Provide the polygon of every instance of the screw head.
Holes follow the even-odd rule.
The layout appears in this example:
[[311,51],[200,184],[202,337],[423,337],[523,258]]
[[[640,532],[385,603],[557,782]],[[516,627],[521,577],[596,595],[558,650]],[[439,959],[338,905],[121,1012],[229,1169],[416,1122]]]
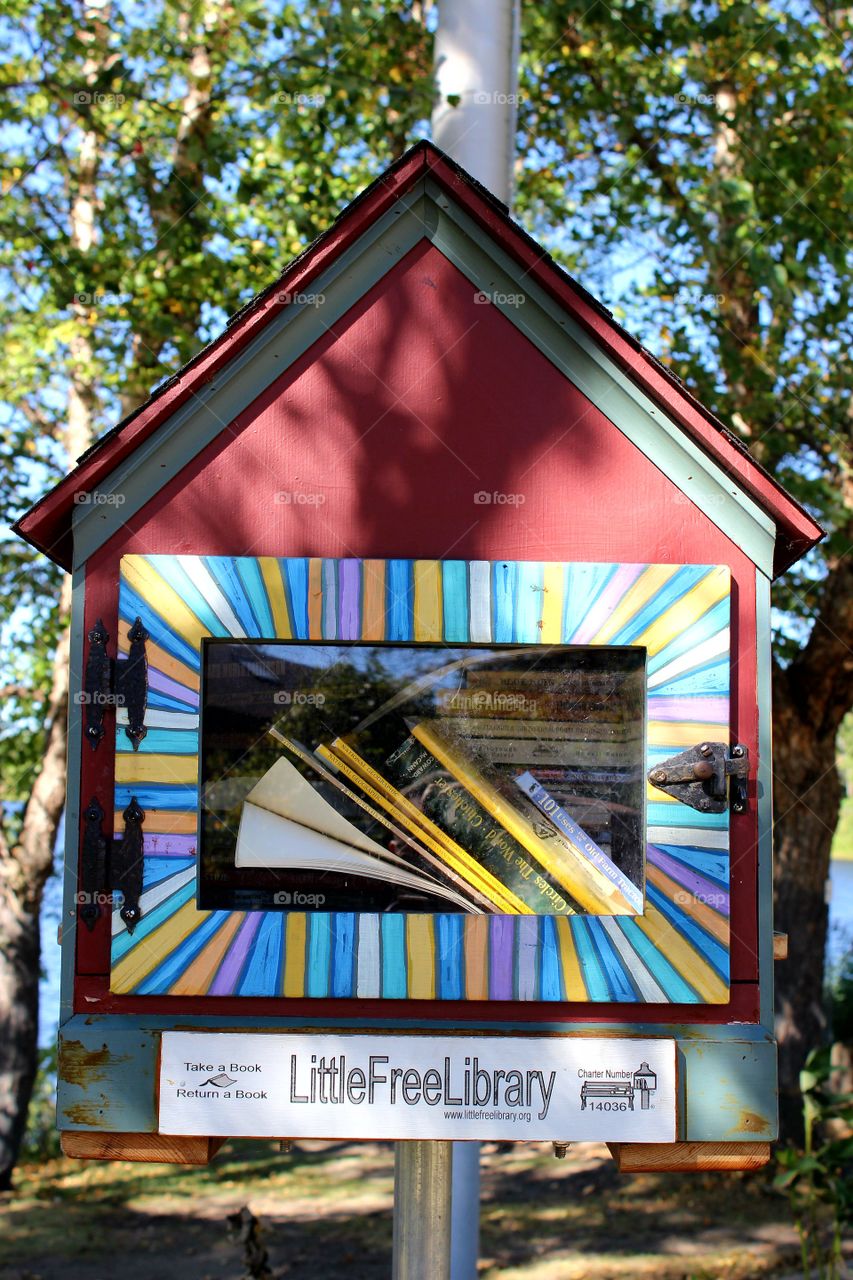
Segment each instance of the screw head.
[[736,745],[732,750],[732,756],[738,758],[743,757],[744,753],[744,749],[742,745]]
[[699,754],[706,758],[712,756],[713,752],[709,743],[703,743],[698,747]]
[[654,769],[649,776],[651,781],[656,784],[666,783],[667,779],[667,773],[661,769]]

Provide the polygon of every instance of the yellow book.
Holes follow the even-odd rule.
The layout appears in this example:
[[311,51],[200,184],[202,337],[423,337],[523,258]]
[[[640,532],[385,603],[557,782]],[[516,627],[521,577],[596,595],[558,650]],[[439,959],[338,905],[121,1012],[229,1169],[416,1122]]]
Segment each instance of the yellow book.
[[[315,752],[342,772],[396,820],[410,830],[417,839],[425,844],[467,882],[471,884],[495,906],[501,914],[533,914],[532,909],[514,895],[464,850],[453,842],[392,787],[338,738],[330,747],[322,743]],[[366,779],[365,774],[380,781],[382,785],[374,787]],[[419,816],[415,819],[410,810]]]
[[[537,835],[532,823],[500,794],[496,788],[465,760],[427,723],[421,722],[412,727],[411,733],[465,788],[493,818],[497,820],[536,860],[552,879],[558,883],[587,911],[593,914],[635,914],[619,890],[586,859],[580,851],[575,851],[571,863],[567,863],[566,854],[572,856],[572,843],[558,832],[550,844]],[[561,856],[556,856],[553,847],[558,837]]]

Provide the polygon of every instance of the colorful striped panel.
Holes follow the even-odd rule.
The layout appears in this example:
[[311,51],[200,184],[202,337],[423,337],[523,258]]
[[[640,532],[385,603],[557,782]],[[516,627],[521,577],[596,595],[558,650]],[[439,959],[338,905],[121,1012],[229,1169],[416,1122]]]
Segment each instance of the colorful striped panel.
[[703,815],[649,787],[646,905],[642,917],[540,917],[200,911],[195,905],[200,644],[204,636],[457,644],[490,642],[642,646],[648,653],[647,768],[702,739],[729,740],[729,570],[720,566],[577,564],[518,562],[194,557],[125,556],[121,566],[119,649],[127,653],[127,630],[139,615],[147,629],[150,684],[146,739],[135,754],[124,733],[125,713],[117,716],[116,810],[119,815],[134,794],[145,809],[143,919],[131,936],[116,912],[113,925],[112,990],[126,994],[661,1003],[724,1003],[728,998],[729,880],[728,815]]

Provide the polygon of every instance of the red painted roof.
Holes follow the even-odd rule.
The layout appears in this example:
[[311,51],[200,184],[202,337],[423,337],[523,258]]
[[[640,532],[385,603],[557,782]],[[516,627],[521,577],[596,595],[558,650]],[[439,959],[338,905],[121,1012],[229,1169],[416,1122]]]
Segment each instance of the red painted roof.
[[511,219],[505,206],[428,141],[418,143],[347,206],[335,223],[286,268],[280,277],[231,318],[224,332],[156,390],[144,404],[93,444],[69,474],[26,513],[14,527],[16,532],[64,568],[70,568],[72,553],[71,525],[75,493],[94,491],[120,463],[185,402],[194,395],[288,303],[282,298],[305,292],[312,281],[378,217],[427,174],[450,193],[460,206],[587,330],[614,361],[698,443],[774,521],[777,529],[775,572],[783,572],[824,536],[821,527],[751,456],[739,440],[688,392],[681,382],[616,322],[610,313],[554,262],[547,253]]

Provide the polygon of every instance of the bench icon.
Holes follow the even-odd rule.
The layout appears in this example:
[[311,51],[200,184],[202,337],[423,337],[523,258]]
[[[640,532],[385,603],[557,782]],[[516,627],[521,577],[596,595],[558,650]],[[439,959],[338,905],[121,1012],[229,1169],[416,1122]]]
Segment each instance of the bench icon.
[[652,1071],[647,1062],[642,1062],[630,1081],[622,1080],[585,1080],[581,1088],[581,1110],[586,1109],[588,1100],[605,1099],[625,1099],[628,1103],[629,1109],[633,1111],[635,1094],[639,1094],[641,1111],[649,1109],[650,1096],[656,1089],[656,1073]]

